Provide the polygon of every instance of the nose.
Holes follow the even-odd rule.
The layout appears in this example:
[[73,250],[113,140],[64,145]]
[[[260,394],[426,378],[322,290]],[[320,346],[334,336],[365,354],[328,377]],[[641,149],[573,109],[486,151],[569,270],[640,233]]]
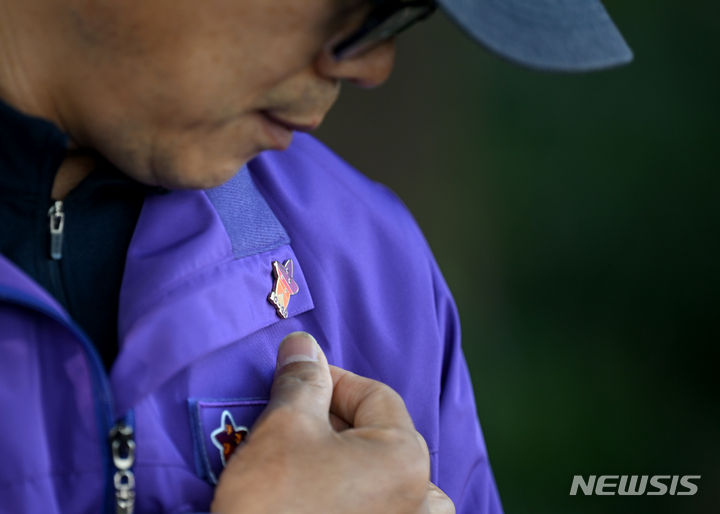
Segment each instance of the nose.
[[318,74],[329,79],[345,80],[361,87],[370,88],[379,86],[387,80],[393,68],[396,50],[394,40],[390,39],[362,54],[342,60],[336,60],[332,55],[329,47],[320,52],[315,61],[315,67]]

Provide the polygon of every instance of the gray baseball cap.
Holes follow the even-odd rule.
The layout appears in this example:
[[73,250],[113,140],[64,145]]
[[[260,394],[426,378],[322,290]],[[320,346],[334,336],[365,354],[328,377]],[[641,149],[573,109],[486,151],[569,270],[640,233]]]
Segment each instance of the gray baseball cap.
[[357,55],[390,38],[430,15],[439,6],[477,41],[497,54],[513,62],[532,68],[551,71],[584,71],[602,69],[627,63],[632,60],[633,54],[609,16],[600,0],[372,0],[374,6],[363,25],[334,46],[332,53],[339,60]]
[[628,63],[633,59],[633,53],[612,21],[600,0],[438,0],[439,6],[474,39],[498,55],[518,64],[537,69],[552,71],[587,71],[607,68]]

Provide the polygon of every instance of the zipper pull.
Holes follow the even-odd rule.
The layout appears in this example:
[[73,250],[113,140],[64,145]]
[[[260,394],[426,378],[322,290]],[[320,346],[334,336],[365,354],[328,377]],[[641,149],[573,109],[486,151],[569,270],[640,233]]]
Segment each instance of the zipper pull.
[[115,489],[116,509],[116,514],[133,514],[134,510],[135,496],[135,479],[134,474],[131,468],[134,464],[135,456],[135,449],[134,430],[131,426],[119,421],[111,430],[109,436],[111,445],[112,459],[115,469],[113,480]]
[[63,210],[63,201],[55,201],[53,205],[48,211],[50,234],[50,257],[54,260],[60,260],[62,256],[63,232],[64,230],[65,214]]

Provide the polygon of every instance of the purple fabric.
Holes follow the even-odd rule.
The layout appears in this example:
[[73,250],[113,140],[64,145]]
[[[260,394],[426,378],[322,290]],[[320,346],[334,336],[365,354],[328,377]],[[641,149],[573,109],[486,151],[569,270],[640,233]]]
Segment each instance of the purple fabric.
[[[393,194],[354,171],[311,137],[298,134],[288,152],[266,152],[248,164],[252,189],[269,209],[259,216],[219,214],[215,206],[230,205],[237,189],[211,193],[184,191],[151,197],[145,202],[128,254],[120,302],[119,323],[120,354],[110,376],[116,416],[134,411],[137,447],[136,465],[138,512],[173,512],[206,510],[212,497],[213,478],[220,470],[220,451],[209,439],[227,409],[239,425],[251,426],[268,397],[279,340],[293,330],[307,330],[317,338],[331,363],[386,382],[403,396],[418,430],[426,437],[431,454],[433,480],[455,500],[458,513],[499,513],[501,509],[476,414],[470,382],[461,350],[456,309],[424,239],[409,213]],[[0,396],[5,414],[0,454],[11,458],[0,472],[0,496],[9,511],[98,512],[103,501],[103,448],[93,411],[99,393],[89,379],[93,365],[70,328],[32,307],[21,306],[21,295],[30,295],[40,303],[59,308],[9,263],[0,259]],[[273,285],[272,262],[292,259],[299,292],[290,299],[288,319],[281,319],[267,299]],[[240,235],[231,227],[253,218],[257,235],[282,227],[292,241]]]
[[291,243],[289,237],[253,184],[249,171],[245,167],[224,185],[205,191],[213,204],[230,238],[234,256],[240,258]]
[[[58,305],[26,277],[20,277],[16,268],[0,255],[0,405],[2,409],[0,455],[4,464],[0,469],[0,512],[97,512],[105,480],[93,390],[92,370],[88,366],[75,334],[60,322],[46,315],[38,315],[24,304],[41,299],[49,312],[57,315]],[[95,491],[90,496],[82,491]]]

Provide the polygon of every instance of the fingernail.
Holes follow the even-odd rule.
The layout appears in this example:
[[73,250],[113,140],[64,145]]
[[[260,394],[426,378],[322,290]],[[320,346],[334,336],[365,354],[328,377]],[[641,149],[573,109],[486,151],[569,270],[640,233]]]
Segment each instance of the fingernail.
[[277,362],[277,370],[293,362],[317,362],[319,346],[313,336],[305,332],[298,331],[289,334],[282,340],[278,351]]

